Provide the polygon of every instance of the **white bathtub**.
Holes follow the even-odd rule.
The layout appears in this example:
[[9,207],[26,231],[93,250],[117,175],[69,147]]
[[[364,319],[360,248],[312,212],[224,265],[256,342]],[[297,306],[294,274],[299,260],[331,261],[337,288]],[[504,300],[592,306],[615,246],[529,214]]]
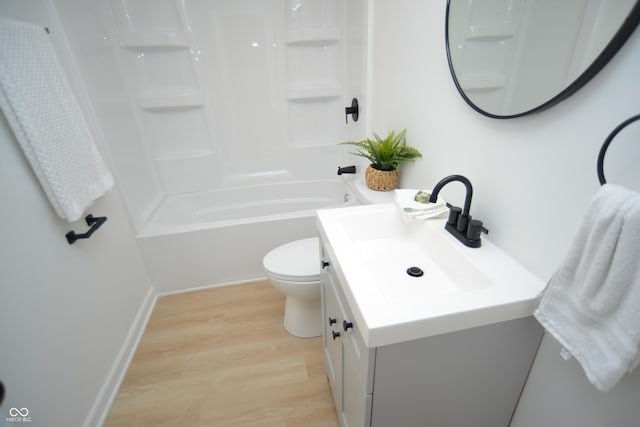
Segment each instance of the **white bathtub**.
[[194,193],[167,198],[158,209],[137,239],[140,250],[152,282],[160,294],[179,292],[205,287],[239,283],[264,278],[262,258],[271,249],[289,241],[317,235],[315,223],[315,210],[322,208],[345,206],[357,204],[350,190],[343,184],[342,180],[336,179],[274,184]]

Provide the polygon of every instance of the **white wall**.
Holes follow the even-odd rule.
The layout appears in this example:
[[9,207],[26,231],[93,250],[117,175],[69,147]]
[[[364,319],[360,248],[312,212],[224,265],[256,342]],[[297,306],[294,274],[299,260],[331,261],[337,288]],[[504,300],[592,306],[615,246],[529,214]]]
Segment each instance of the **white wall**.
[[[12,407],[29,409],[30,426],[98,426],[119,384],[155,300],[155,293],[150,285],[125,214],[119,192],[116,188],[94,204],[89,212],[97,216],[107,216],[108,220],[90,239],[68,245],[65,235],[70,229],[82,233],[88,228],[84,220],[70,223],[56,216],[24,156],[4,116],[0,113],[0,240],[0,378],[6,386],[6,395],[2,410],[6,416]],[[0,15],[48,27],[57,52],[85,112],[91,115],[74,67],[65,50],[64,32],[48,0],[4,0]],[[95,137],[101,142],[102,134],[94,128]]]
[[[533,116],[509,120],[495,120],[484,117],[467,106],[457,92],[448,69],[444,40],[445,1],[396,0],[372,0],[373,18],[370,107],[372,130],[381,133],[394,129],[408,128],[407,141],[422,151],[424,158],[401,168],[401,187],[430,188],[442,177],[456,173],[466,175],[475,186],[471,214],[484,221],[490,232],[488,238],[511,254],[540,278],[547,280],[561,260],[588,202],[599,186],[596,173],[596,160],[601,144],[614,127],[629,116],[640,113],[640,89],[636,81],[640,72],[640,31],[636,31],[618,54],[589,84],[567,100],[551,109]],[[555,412],[558,417],[581,410],[592,423],[580,425],[614,425],[599,422],[613,411],[604,404],[600,392],[590,391],[578,374],[560,377],[567,381],[566,389],[576,391],[575,396],[590,396],[587,406],[570,397]],[[535,371],[535,375],[543,387],[539,393],[525,393],[528,416],[517,414],[514,426],[557,425],[562,423],[536,424],[535,415],[555,402],[538,400],[542,394],[553,395],[556,373],[570,368],[558,358]],[[616,178],[618,183],[640,188],[640,170],[636,167]],[[462,185],[451,184],[445,188],[445,197],[455,204],[462,204]],[[640,144],[628,144],[622,157],[640,160]],[[619,388],[609,393],[623,401],[630,391]],[[606,170],[623,169],[623,163],[607,162]],[[640,409],[627,406],[625,410],[640,418]],[[631,389],[637,396],[640,391],[640,380]],[[553,344],[553,340],[545,339],[544,348]]]

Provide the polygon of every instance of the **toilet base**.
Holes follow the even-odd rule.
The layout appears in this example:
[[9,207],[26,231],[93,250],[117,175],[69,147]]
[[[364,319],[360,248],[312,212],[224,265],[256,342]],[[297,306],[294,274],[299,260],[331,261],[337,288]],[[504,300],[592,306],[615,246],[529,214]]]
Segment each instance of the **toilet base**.
[[322,336],[322,324],[321,303],[320,299],[304,299],[292,296],[287,296],[285,304],[284,321],[284,327],[291,335],[302,338],[307,338]]

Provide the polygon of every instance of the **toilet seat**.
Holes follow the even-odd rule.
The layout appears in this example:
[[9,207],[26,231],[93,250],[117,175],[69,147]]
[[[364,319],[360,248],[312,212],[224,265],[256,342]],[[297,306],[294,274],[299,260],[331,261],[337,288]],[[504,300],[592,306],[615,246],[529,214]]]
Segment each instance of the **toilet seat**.
[[290,282],[318,282],[320,279],[320,261],[319,238],[315,237],[293,241],[278,247],[272,250],[264,257],[263,262],[264,267],[268,274],[275,278]]

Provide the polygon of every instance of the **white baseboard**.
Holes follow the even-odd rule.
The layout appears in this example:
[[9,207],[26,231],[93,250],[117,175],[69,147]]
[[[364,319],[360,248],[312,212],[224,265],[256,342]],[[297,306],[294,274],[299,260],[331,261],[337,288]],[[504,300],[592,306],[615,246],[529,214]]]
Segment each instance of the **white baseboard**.
[[136,315],[122,346],[92,407],[83,425],[85,427],[103,426],[112,404],[117,394],[143,334],[157,300],[158,296],[154,288],[150,286]]
[[262,276],[258,277],[236,281],[224,282],[211,284],[197,287],[193,287],[184,289],[168,291],[162,292],[158,294],[158,297],[168,296],[200,291],[211,289],[244,284],[267,280],[267,277]]

